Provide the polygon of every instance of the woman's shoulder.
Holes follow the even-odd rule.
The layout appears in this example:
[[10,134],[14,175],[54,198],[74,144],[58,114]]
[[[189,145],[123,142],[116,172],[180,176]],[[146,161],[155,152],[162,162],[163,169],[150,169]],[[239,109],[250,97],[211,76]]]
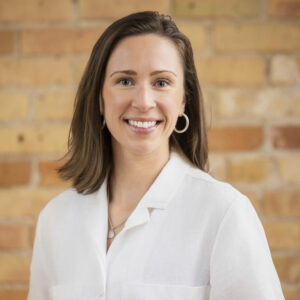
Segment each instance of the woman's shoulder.
[[180,154],[176,153],[177,156],[185,166],[185,172],[188,178],[192,181],[194,186],[201,184],[202,188],[205,186],[208,188],[212,188],[216,190],[216,191],[220,191],[234,194],[238,195],[242,195],[238,190],[229,183],[218,179],[216,178],[211,174],[210,173],[200,169],[193,165],[188,159],[184,157]]
[[90,198],[95,198],[95,193],[86,195],[77,192],[75,188],[70,187],[63,191],[59,194],[53,198],[49,200],[42,210],[40,212],[40,217],[46,218],[48,219],[54,217],[57,219],[61,216],[66,216],[66,214],[72,214],[76,211],[80,211]]
[[210,206],[215,209],[227,210],[232,204],[237,203],[237,207],[240,204],[248,206],[249,204],[251,207],[251,203],[247,196],[245,195],[230,183],[216,179],[210,174],[194,166],[190,163],[187,163],[188,165],[186,169],[186,177],[184,181],[184,188],[186,192],[187,192],[191,199],[193,199],[203,207],[203,205]]
[[242,194],[239,191],[229,183],[218,179],[216,178],[211,174],[207,172],[195,167],[195,166],[190,165],[187,169],[187,175],[191,178],[196,182],[203,184],[201,185],[206,185],[207,187],[215,189],[216,191],[220,191],[230,193],[238,195],[237,196]]

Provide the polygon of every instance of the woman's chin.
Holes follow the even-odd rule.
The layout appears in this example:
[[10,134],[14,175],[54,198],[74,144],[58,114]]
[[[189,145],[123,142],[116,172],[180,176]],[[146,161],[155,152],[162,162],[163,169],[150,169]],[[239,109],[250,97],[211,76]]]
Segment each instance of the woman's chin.
[[162,144],[156,145],[152,142],[154,141],[150,142],[151,141],[147,142],[143,141],[142,143],[138,143],[134,145],[129,145],[131,146],[127,148],[127,151],[132,153],[133,154],[140,156],[146,155],[155,154],[163,152],[168,151],[168,144],[167,142],[165,146],[161,143]]

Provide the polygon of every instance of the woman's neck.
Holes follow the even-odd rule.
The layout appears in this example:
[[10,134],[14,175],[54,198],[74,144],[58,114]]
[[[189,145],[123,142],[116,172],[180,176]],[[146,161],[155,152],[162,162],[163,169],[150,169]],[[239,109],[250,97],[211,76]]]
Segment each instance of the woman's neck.
[[152,184],[162,169],[169,159],[169,148],[164,151],[160,151],[159,153],[154,153],[143,155],[137,155],[132,153],[120,151],[114,151],[114,166],[109,180],[110,200],[111,204],[121,207],[124,209],[131,209],[135,207]]

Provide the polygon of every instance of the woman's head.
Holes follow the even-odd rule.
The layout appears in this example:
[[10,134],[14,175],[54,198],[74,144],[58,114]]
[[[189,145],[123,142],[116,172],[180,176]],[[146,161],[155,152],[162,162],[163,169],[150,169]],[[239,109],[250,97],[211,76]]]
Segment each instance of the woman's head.
[[[106,100],[113,95],[112,82],[110,76],[119,84],[122,78],[107,73],[107,68],[116,69],[117,63],[122,61],[118,49],[130,52],[130,47],[144,43],[151,47],[151,41],[164,49],[173,50],[173,60],[177,65],[172,66],[172,59],[168,59],[169,63],[165,65],[169,69],[175,68],[180,78],[173,78],[176,83],[176,92],[172,114],[172,120],[168,124],[168,129],[165,133],[171,135],[169,140],[170,146],[177,146],[194,165],[201,169],[205,169],[207,158],[207,143],[202,98],[194,63],[192,50],[189,40],[180,32],[175,24],[170,18],[155,12],[143,12],[133,14],[118,20],[109,26],[96,43],[83,75],[77,92],[74,113],[69,138],[69,144],[68,159],[64,166],[58,170],[64,179],[73,179],[73,186],[80,192],[90,193],[98,189],[111,169],[113,164],[111,131],[113,135],[121,128],[115,128],[111,112],[112,108]],[[159,121],[167,119],[162,111],[156,108],[152,110],[151,105],[156,107],[161,104],[154,101],[150,104],[152,97],[150,99],[148,110],[131,103],[131,109],[123,111],[123,117],[160,117]],[[181,134],[174,132],[172,127],[184,128],[183,118],[178,119],[177,126],[173,115],[181,115],[184,110],[190,121],[190,125],[187,131]],[[153,76],[155,83],[163,86],[149,88],[146,92],[157,98],[162,96],[165,83],[159,82],[160,76]],[[133,82],[137,77],[140,83],[150,82],[152,77],[149,75],[145,81],[145,73],[141,67],[135,78],[129,77]],[[144,94],[146,85],[140,84],[135,90],[135,97],[139,93]],[[103,115],[108,119],[108,124],[102,129]],[[139,66],[131,59],[130,70]],[[123,81],[121,81],[123,90],[118,95],[128,96],[128,90],[124,94]],[[162,73],[163,78],[167,77],[172,81],[171,74]],[[158,65],[155,69],[160,70],[164,69],[164,65]],[[119,64],[122,70],[127,65],[123,63]],[[151,54],[154,47],[147,52]],[[123,76],[124,81],[129,78]],[[135,111],[137,115],[130,115]],[[173,94],[169,91],[169,96]]]
[[106,67],[106,72],[100,100],[100,110],[106,121],[107,128],[111,135],[112,147],[115,160],[120,155],[124,156],[126,152],[137,155],[152,154],[164,161],[169,156],[169,138],[174,130],[178,117],[184,113],[185,100],[184,95],[184,83],[183,68],[180,56],[176,47],[170,40],[155,34],[151,33],[127,37],[121,40],[112,51]]

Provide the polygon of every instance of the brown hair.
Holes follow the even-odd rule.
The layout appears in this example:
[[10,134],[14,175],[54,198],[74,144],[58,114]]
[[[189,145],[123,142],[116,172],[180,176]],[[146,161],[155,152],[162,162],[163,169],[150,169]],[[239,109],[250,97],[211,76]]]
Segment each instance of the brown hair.
[[[173,132],[170,138],[170,145],[177,146],[194,166],[202,170],[206,169],[208,151],[203,102],[200,88],[194,63],[192,47],[187,37],[179,31],[176,25],[169,16],[162,15],[156,12],[148,11],[131,14],[118,20],[111,24],[104,32],[95,44],[78,88],[75,101],[75,109],[70,129],[68,143],[68,151],[64,157],[68,157],[66,163],[57,170],[64,180],[72,180],[73,186],[79,193],[91,193],[99,189],[112,167],[113,161],[110,133],[106,127],[102,129],[102,118],[100,114],[99,100],[101,96],[104,81],[106,66],[111,53],[119,41],[129,36],[153,33],[169,39],[175,44],[181,56],[184,70],[184,84],[186,104],[185,111],[189,118],[190,125],[187,131],[180,134]],[[184,127],[184,118],[179,118],[176,127],[180,128]]]

